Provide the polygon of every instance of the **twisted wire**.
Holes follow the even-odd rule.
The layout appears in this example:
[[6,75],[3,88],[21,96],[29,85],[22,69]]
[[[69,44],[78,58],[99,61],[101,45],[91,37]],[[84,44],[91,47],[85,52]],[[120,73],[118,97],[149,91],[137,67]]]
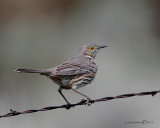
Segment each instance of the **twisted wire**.
[[[27,110],[20,112],[10,109],[10,112],[6,114],[2,115],[0,115],[0,118],[9,117],[15,116],[23,114],[32,113],[43,111],[45,111],[61,108],[70,109],[70,108],[81,105],[87,105],[87,100],[81,100],[80,102],[73,104],[66,104],[58,106],[54,106],[46,107],[39,109],[33,109]],[[90,103],[100,102],[105,101],[109,101],[115,99],[127,98],[135,96],[140,96],[151,95],[153,96],[157,94],[158,93],[160,93],[160,90],[156,91],[142,92],[136,93],[124,94],[116,96],[110,97],[106,97],[93,100],[90,101]]]

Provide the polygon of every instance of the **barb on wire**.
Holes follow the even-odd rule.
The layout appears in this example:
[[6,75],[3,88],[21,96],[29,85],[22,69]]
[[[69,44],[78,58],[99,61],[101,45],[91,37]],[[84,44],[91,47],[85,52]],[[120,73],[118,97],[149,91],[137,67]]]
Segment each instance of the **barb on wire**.
[[[33,113],[41,111],[46,111],[60,108],[64,108],[69,109],[73,107],[81,105],[85,105],[87,104],[87,100],[81,100],[80,102],[73,104],[67,104],[58,106],[54,106],[46,107],[40,109],[36,109],[26,110],[21,112],[15,111],[11,109],[10,108],[10,112],[6,114],[2,115],[0,115],[0,118],[7,117],[16,116],[22,114]],[[160,90],[156,91],[144,92],[136,93],[124,94],[112,97],[106,97],[93,100],[90,101],[90,103],[100,102],[105,101],[107,101],[115,99],[126,98],[136,96],[140,96],[151,95],[153,96],[157,94],[158,93],[160,93]]]

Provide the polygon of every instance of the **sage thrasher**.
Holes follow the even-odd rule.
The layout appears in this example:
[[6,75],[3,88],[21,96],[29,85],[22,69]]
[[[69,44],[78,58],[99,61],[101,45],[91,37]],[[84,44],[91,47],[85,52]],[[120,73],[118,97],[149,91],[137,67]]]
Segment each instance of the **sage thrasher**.
[[31,69],[19,69],[15,70],[16,72],[33,73],[39,73],[39,74],[47,76],[49,78],[60,86],[58,90],[61,95],[67,103],[68,105],[69,103],[68,101],[62,93],[62,89],[71,89],[75,92],[87,98],[87,105],[91,99],[87,96],[76,90],[79,89],[79,88],[91,83],[95,77],[97,70],[97,66],[95,61],[94,60],[97,53],[101,48],[104,48],[108,46],[104,45],[100,45],[92,44],[87,44],[89,45],[84,45],[80,50],[78,55],[75,57],[55,67],[48,69],[33,70]]

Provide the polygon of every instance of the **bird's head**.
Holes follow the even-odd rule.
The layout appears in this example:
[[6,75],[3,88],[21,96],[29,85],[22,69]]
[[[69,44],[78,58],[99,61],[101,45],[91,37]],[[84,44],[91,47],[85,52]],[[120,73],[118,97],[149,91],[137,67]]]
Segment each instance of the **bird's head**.
[[94,59],[98,51],[103,48],[108,47],[105,45],[100,45],[94,44],[90,44],[88,45],[84,45],[81,49],[79,53],[79,55],[83,55],[87,57],[92,58]]

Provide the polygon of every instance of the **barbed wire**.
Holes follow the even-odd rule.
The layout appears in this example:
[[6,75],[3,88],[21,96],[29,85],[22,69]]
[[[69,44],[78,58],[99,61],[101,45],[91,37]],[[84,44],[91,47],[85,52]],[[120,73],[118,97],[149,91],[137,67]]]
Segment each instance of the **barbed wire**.
[[[38,112],[41,111],[45,111],[61,108],[70,109],[70,108],[81,105],[86,105],[88,104],[87,100],[81,100],[80,102],[73,104],[66,104],[58,106],[54,106],[46,107],[40,109],[36,109],[26,110],[21,112],[15,111],[11,109],[10,108],[10,112],[6,114],[2,115],[0,115],[0,118],[15,116],[23,114],[32,113]],[[156,91],[142,92],[136,93],[124,94],[112,97],[106,97],[93,100],[90,101],[90,104],[97,102],[107,101],[115,99],[126,98],[136,96],[140,96],[151,95],[153,96],[157,94],[158,93],[160,93],[160,90]]]

